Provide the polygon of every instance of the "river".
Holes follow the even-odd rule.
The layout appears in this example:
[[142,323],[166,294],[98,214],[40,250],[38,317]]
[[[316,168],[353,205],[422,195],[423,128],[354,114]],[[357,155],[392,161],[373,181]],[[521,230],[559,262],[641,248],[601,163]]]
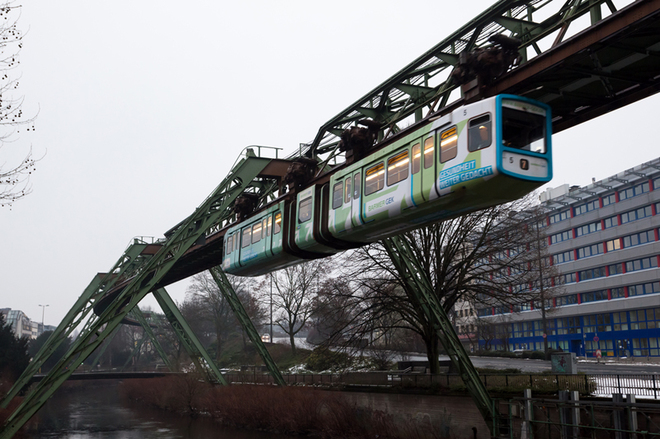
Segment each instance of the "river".
[[41,409],[24,429],[25,437],[29,438],[100,439],[136,439],[140,438],[187,439],[206,438],[229,439],[291,439],[295,436],[228,429],[217,424],[211,419],[202,417],[194,419],[146,407],[138,403],[127,401],[120,396],[117,382],[85,382],[83,386],[60,389]]

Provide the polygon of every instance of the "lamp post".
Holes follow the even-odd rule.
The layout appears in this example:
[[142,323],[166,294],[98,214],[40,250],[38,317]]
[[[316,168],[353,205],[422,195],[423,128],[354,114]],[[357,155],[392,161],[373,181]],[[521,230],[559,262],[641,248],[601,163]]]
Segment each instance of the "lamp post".
[[45,307],[48,307],[49,305],[50,304],[43,305],[39,304],[38,306],[42,307],[42,317],[41,330],[41,334],[39,334],[39,335],[43,334],[44,330],[44,323]]

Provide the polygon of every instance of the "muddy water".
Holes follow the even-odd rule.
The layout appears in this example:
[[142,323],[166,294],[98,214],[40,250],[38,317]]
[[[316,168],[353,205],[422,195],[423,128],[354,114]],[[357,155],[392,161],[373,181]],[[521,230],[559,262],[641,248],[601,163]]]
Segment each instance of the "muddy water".
[[207,418],[197,418],[183,417],[145,407],[137,403],[126,401],[120,397],[117,384],[98,384],[94,383],[74,390],[62,389],[55,394],[35,416],[24,430],[25,436],[29,438],[52,438],[83,439],[97,438],[110,439],[158,438],[169,439],[189,438],[246,439],[292,439],[293,436],[227,429]]

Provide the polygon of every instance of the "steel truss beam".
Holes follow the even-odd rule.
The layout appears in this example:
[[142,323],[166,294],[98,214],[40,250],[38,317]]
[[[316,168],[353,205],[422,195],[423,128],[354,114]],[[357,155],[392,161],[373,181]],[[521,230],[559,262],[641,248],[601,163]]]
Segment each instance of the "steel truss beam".
[[173,366],[168,356],[165,352],[152,329],[150,324],[137,305],[129,314],[129,316],[135,319],[143,329],[144,333],[137,344],[135,346],[133,351],[121,369],[123,371],[128,365],[131,359],[135,357],[146,341],[149,340],[154,348],[170,371],[174,372]]
[[381,241],[399,273],[408,285],[419,303],[428,320],[438,325],[438,334],[440,341],[447,352],[453,364],[456,368],[486,423],[491,429],[491,435],[496,436],[499,432],[500,417],[494,402],[480,379],[478,374],[458,337],[442,304],[434,293],[433,285],[428,272],[420,265],[414,253],[405,239],[398,236]]
[[0,439],[7,439],[13,436],[47,400],[55,391],[116,328],[131,310],[150,292],[154,290],[156,286],[183,255],[194,245],[204,241],[206,231],[231,217],[231,205],[240,194],[249,189],[260,173],[271,160],[259,157],[251,150],[235,164],[230,173],[197,210],[176,228],[157,252],[142,265],[128,274],[131,278],[117,289],[103,288],[104,303],[99,303],[100,308],[96,312],[101,314],[91,316],[80,335],[74,342],[69,350],[52,370],[23,401],[7,420],[0,434]]
[[[628,6],[616,7],[630,3],[616,0],[501,0],[416,59],[383,83],[356,101],[324,124],[302,154],[313,158],[325,154],[336,158],[340,154],[337,148],[341,133],[361,119],[369,118],[381,124],[378,142],[397,133],[404,127],[446,107],[450,110],[464,102],[458,85],[452,78],[452,72],[459,63],[460,53],[483,49],[492,45],[489,39],[495,35],[503,35],[521,40],[519,48],[520,62],[501,78],[507,78],[538,57],[550,60],[561,70],[562,55],[555,55],[556,49],[570,48],[576,35],[589,35],[599,41],[609,38],[612,34],[600,32],[598,25],[602,21],[617,22],[619,13],[627,14],[637,20],[643,20],[645,12],[657,10],[657,0],[639,0]],[[561,72],[554,72],[540,80],[535,80],[536,71],[529,76],[519,75],[503,84],[497,79],[482,91],[482,96],[508,92],[526,95],[545,85],[555,85],[568,93],[574,83]],[[656,36],[652,35],[646,40],[642,38],[625,40],[633,49],[623,50],[624,54],[637,52],[644,65],[652,65],[658,51]],[[570,100],[559,102],[554,95],[548,97],[553,108],[560,105],[564,118],[571,119],[572,111],[589,103]],[[586,68],[603,80],[608,74],[616,77],[617,71],[597,63]],[[650,67],[653,72],[640,72],[641,82],[648,81],[660,72],[658,68]],[[657,92],[657,88],[646,87],[645,95],[635,95],[630,98],[636,100]],[[622,50],[613,47],[604,58],[608,60],[621,54]],[[560,129],[582,122],[583,118],[573,124],[563,120]],[[533,93],[533,97],[547,102],[542,93]],[[586,96],[591,100],[601,93],[590,93]]]
[[205,374],[206,378],[209,382],[215,382],[223,385],[227,385],[226,381],[208,353],[203,347],[186,321],[176,305],[167,292],[162,288],[153,292],[153,294],[182,344],[184,348],[195,365],[197,370]]
[[287,386],[276,364],[271,357],[254,325],[245,310],[231,284],[222,270],[218,266],[209,270],[209,271],[232,310],[234,314],[257,350],[274,380],[275,384],[282,386]]

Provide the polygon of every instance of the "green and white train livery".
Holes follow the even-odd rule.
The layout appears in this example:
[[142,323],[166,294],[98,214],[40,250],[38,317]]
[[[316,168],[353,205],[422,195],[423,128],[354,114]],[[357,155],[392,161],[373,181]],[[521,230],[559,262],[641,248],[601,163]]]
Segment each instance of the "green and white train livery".
[[[428,118],[396,136],[375,152],[356,162],[340,167],[284,200],[277,201],[245,221],[229,228],[226,234],[223,267],[229,273],[240,275],[258,275],[309,259],[322,257],[446,219],[510,201],[520,197],[552,179],[551,141],[551,109],[542,103],[514,95],[500,95],[461,107],[445,115]],[[282,223],[278,233],[268,225],[278,213]],[[261,234],[256,242],[254,233]]]

